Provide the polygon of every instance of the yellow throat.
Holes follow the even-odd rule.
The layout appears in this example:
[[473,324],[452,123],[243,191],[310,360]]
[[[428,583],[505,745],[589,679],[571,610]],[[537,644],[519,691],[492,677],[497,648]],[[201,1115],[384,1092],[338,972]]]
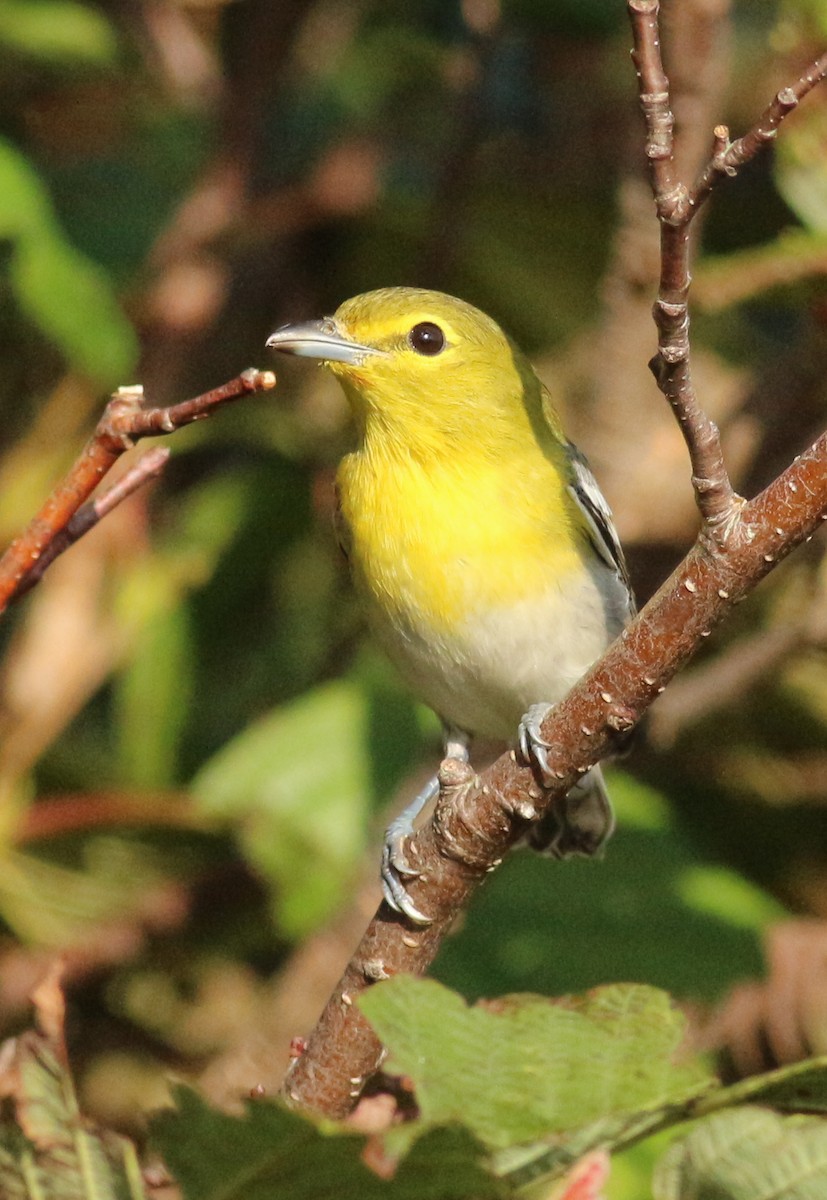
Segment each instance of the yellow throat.
[[337,477],[346,546],[357,587],[365,596],[374,617],[446,633],[477,612],[519,603],[581,568],[585,547],[567,488],[569,477],[565,442],[549,397],[527,360],[492,320],[463,301],[433,291],[393,287],[347,300],[330,320],[316,323],[317,339],[308,336],[306,348],[291,351],[318,358],[339,378],[353,411],[357,430],[357,448],[342,461]]

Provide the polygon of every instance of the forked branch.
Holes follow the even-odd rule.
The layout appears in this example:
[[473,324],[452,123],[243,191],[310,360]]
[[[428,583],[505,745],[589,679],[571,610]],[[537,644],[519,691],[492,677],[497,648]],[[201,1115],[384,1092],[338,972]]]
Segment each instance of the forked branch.
[[646,152],[661,237],[661,276],[653,313],[658,330],[658,352],[650,364],[659,386],[669,402],[682,429],[690,455],[693,485],[706,533],[723,546],[731,532],[743,500],[733,491],[724,461],[718,429],[699,404],[691,377],[688,298],[689,284],[690,224],[714,187],[722,178],[734,175],[776,136],[780,124],[827,72],[827,53],[817,60],[793,86],[781,89],[748,134],[730,144],[728,128],[720,124],[713,132],[713,151],[694,186],[675,177],[674,120],[670,105],[669,84],[662,62],[659,22],[659,0],[628,0],[634,43],[632,55],[638,77],[640,102],[646,126]]
[[256,391],[267,390],[275,386],[275,374],[249,369],[227,383],[195,398],[164,408],[145,408],[142,387],[122,388],[113,394],[93,435],[71,469],[21,535],[13,542],[0,560],[0,612],[36,583],[53,560],[138,487],[163,470],[167,457],[166,451],[155,451],[145,456],[104,495],[88,503],[89,497],[121,455],[143,437],[165,434],[208,416],[220,406]]

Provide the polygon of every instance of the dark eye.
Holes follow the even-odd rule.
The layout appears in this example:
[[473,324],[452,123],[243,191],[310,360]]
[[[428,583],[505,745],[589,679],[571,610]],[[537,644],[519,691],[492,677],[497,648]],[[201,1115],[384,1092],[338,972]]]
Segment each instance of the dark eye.
[[413,350],[422,355],[431,356],[439,354],[444,348],[446,344],[445,334],[439,326],[432,322],[425,321],[417,324],[410,331],[408,335],[408,341]]

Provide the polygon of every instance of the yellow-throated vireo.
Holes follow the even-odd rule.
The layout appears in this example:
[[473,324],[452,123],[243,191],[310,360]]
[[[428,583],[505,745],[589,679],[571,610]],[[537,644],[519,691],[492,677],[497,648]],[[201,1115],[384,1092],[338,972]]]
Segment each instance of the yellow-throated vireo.
[[[559,701],[616,637],[634,610],[624,559],[607,504],[582,454],[566,439],[548,393],[523,354],[491,319],[462,300],[434,291],[397,286],[346,300],[332,317],[279,328],[266,344],[282,352],[317,359],[337,377],[354,412],[357,447],[342,459],[337,476],[341,541],[373,632],[414,693],[434,709],[444,723],[446,755],[467,759],[472,735],[512,740],[548,783],[546,750],[539,728],[550,706]],[[613,831],[613,814],[598,766],[582,776],[559,809],[530,830],[528,842],[557,856],[596,853]],[[428,921],[409,898],[403,879],[416,875],[404,852],[415,814],[439,792],[435,777],[387,832],[381,873],[387,903],[416,922]]]

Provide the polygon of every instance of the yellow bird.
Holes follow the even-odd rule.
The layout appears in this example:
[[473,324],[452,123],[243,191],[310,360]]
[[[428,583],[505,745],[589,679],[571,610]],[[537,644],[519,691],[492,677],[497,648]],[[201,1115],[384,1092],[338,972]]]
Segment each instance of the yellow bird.
[[[625,563],[608,507],[583,456],[566,439],[548,393],[523,354],[490,318],[460,299],[430,290],[401,287],[373,291],[346,301],[331,318],[280,327],[266,343],[279,351],[317,359],[339,379],[353,412],[357,447],[342,459],[337,475],[342,543],[374,634],[415,694],[435,710],[445,725],[445,755],[467,759],[469,739],[475,735],[515,741],[525,759],[547,778],[546,750],[539,728],[548,708],[560,700],[616,637],[634,611]],[[595,854],[612,832],[614,816],[597,766],[571,790],[563,807],[529,833],[529,842],[556,855]],[[405,857],[405,841],[418,811],[439,792],[435,777],[388,830],[382,864],[383,889],[388,904],[415,922],[428,922],[408,896],[403,880],[417,874]]]

